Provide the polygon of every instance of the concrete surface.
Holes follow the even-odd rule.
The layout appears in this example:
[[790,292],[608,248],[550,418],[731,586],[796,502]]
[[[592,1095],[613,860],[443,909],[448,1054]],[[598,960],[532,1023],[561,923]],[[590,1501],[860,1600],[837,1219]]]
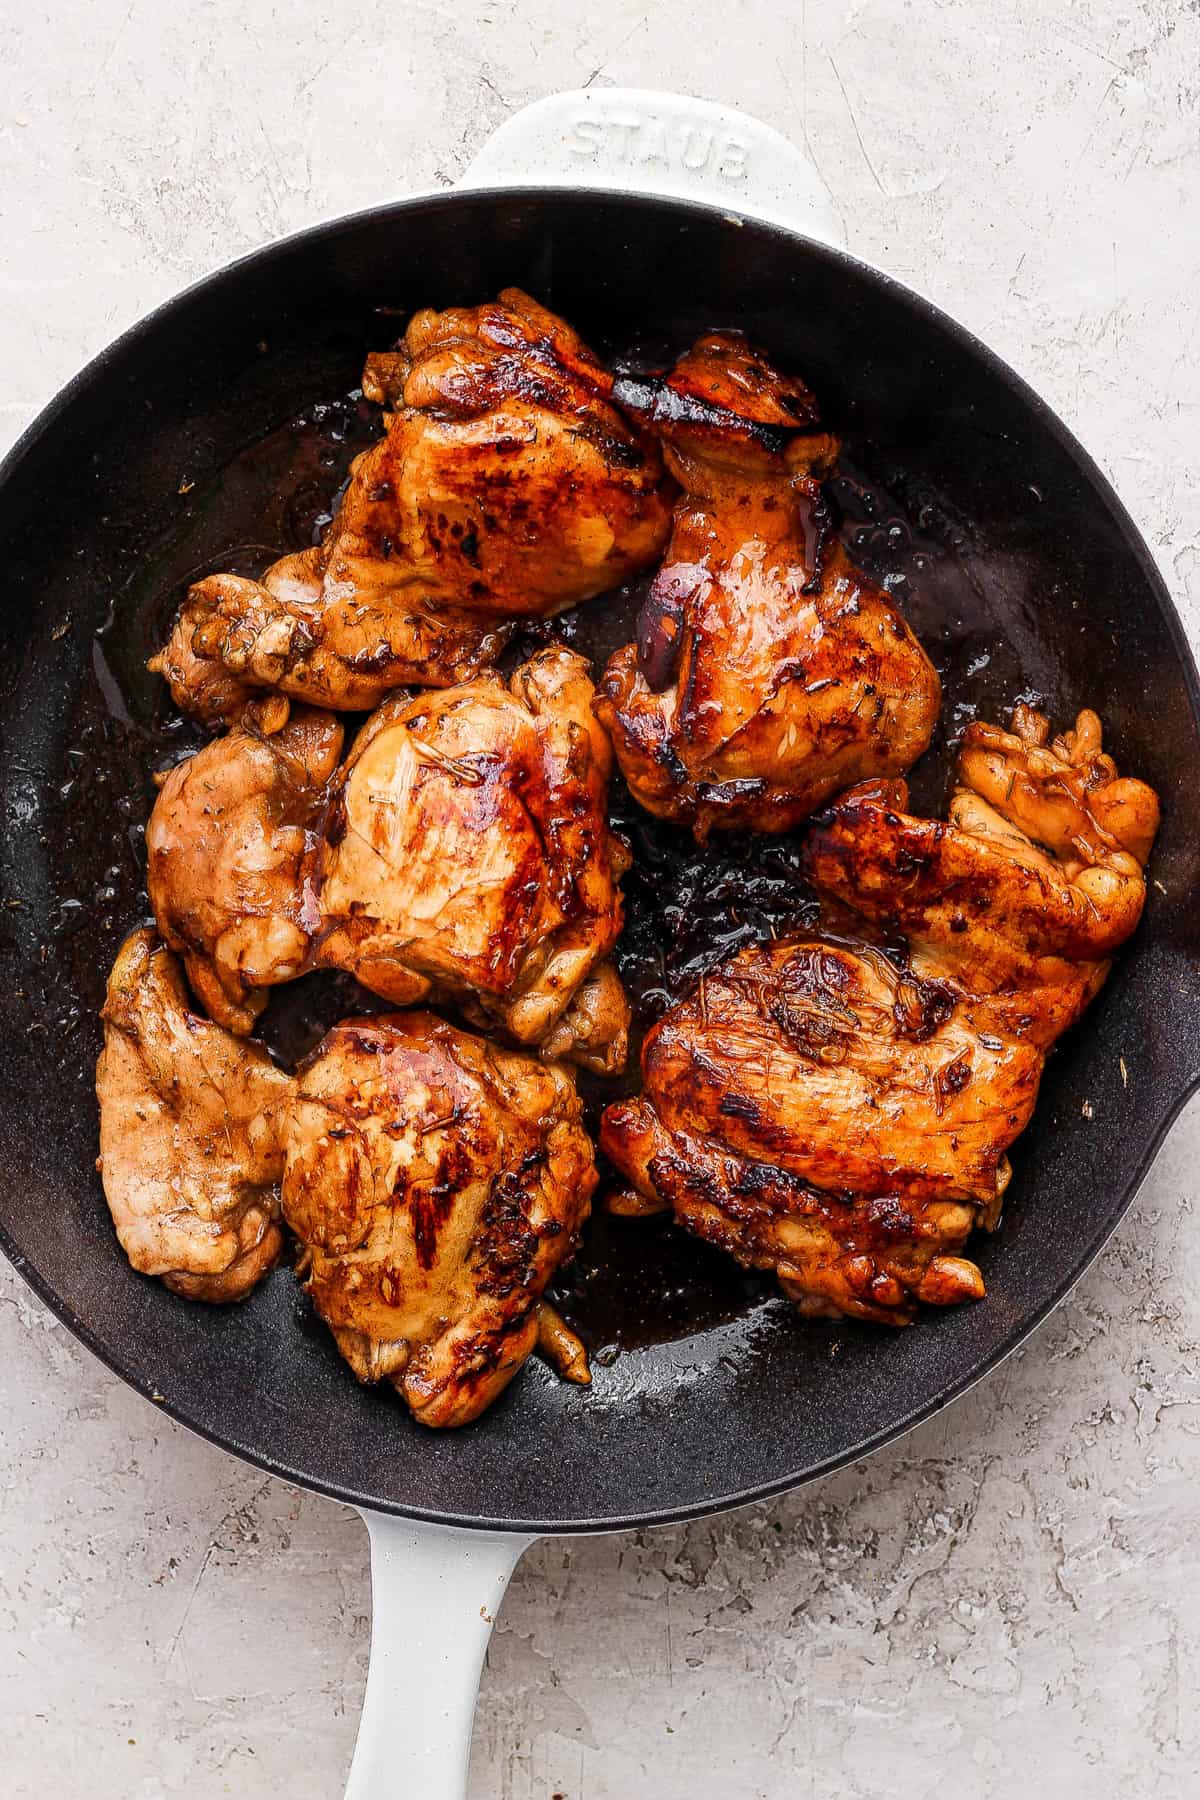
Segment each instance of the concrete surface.
[[[495,122],[536,94],[583,83],[666,84],[742,104],[810,146],[847,221],[851,246],[932,293],[1029,375],[1098,455],[1142,525],[1190,619],[1200,628],[1197,297],[1200,292],[1200,14],[1194,0],[837,0],[827,5],[543,0],[410,0],[401,8],[260,0],[94,0],[86,7],[10,7],[0,79],[0,198],[5,256],[0,385],[4,432],[14,434],[82,360],[148,305],[235,252],[331,213],[453,178]],[[1121,1233],[1066,1307],[983,1389],[876,1460],[769,1508],[647,1537],[541,1545],[525,1560],[503,1609],[482,1685],[471,1800],[723,1800],[834,1795],[876,1800],[1195,1795],[1200,1784],[1200,1587],[1197,1583],[1200,1243],[1194,1227],[1200,1112],[1181,1121]],[[370,1638],[365,1534],[354,1515],[266,1479],[194,1441],[117,1384],[5,1273],[0,1300],[4,1405],[0,1547],[0,1792],[43,1800],[338,1796],[349,1758]]]

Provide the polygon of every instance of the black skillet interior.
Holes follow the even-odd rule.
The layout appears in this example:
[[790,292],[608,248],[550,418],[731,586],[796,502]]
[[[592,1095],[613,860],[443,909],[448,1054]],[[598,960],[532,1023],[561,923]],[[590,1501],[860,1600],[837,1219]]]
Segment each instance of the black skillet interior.
[[[1126,516],[1081,450],[1009,371],[931,308],[871,271],[780,231],[657,199],[526,194],[447,197],[383,210],[322,228],[238,264],[150,318],[85,372],[18,447],[0,488],[6,590],[0,616],[0,719],[4,740],[0,1135],[8,1176],[0,1216],[8,1251],[74,1330],[127,1379],[205,1435],[281,1474],[348,1499],[450,1521],[570,1530],[689,1515],[783,1488],[878,1445],[971,1383],[1039,1319],[1094,1254],[1128,1201],[1167,1123],[1199,1074],[1200,921],[1192,904],[1200,839],[1200,750],[1193,671],[1162,585]],[[195,741],[141,667],[186,579],[212,567],[254,571],[317,528],[368,421],[351,399],[365,348],[387,344],[414,306],[472,302],[516,281],[565,313],[599,349],[645,367],[713,324],[739,324],[807,377],[847,442],[847,473],[836,488],[848,542],[895,590],[947,681],[946,726],[914,785],[926,802],[942,798],[954,729],[977,708],[992,717],[1022,692],[1046,697],[1058,721],[1095,704],[1122,764],[1155,783],[1166,809],[1146,921],[1085,1025],[1051,1060],[1036,1121],[1016,1152],[1017,1177],[1001,1235],[979,1249],[990,1296],[900,1333],[801,1323],[780,1300],[661,1225],[599,1228],[565,1294],[599,1354],[590,1392],[563,1386],[535,1362],[482,1422],[456,1435],[423,1432],[390,1397],[357,1389],[283,1268],[240,1308],[191,1306],[130,1271],[116,1246],[94,1170],[96,1011],[119,939],[142,915],[140,829],[150,802],[149,774]],[[677,837],[636,824],[646,876],[632,880],[626,967],[649,1013],[714,948],[809,913],[786,847],[727,843],[699,863]],[[345,989],[279,1003],[278,1041],[347,1002]],[[629,596],[566,625],[593,651],[617,637]]]

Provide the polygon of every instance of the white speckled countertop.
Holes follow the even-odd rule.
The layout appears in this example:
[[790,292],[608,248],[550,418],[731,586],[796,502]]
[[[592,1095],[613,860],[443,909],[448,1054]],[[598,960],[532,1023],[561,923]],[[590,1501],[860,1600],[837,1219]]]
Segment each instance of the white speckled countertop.
[[[92,0],[86,8],[12,7],[0,84],[0,200],[6,256],[0,344],[0,432],[12,437],[76,367],[138,313],[234,253],[333,213],[453,180],[493,125],[538,93],[587,84],[664,85],[740,104],[810,147],[847,222],[850,246],[936,297],[1031,379],[1096,454],[1132,510],[1200,639],[1200,14],[1194,0],[795,0],[795,4],[549,0],[409,0],[404,9],[298,0]],[[1017,1357],[950,1411],[873,1460],[772,1506],[656,1534],[540,1545],[524,1560],[502,1611],[482,1684],[471,1800],[804,1800],[1025,1799],[1099,1794],[1181,1800],[1200,1791],[1200,1594],[1196,1497],[1200,1455],[1200,1240],[1194,1228],[1200,1110],[1182,1118],[1116,1239],[1070,1300]],[[5,1794],[44,1800],[339,1796],[351,1751],[370,1637],[365,1533],[355,1514],[261,1476],[188,1435],[110,1377],[5,1270],[0,1275],[0,1688]]]

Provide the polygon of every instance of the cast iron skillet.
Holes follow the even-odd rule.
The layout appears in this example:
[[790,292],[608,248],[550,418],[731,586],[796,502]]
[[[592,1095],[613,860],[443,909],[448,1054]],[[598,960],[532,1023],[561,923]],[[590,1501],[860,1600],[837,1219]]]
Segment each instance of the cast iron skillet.
[[[1001,362],[932,306],[848,257],[774,227],[667,200],[554,191],[452,194],[383,208],[312,230],[240,261],[158,310],[93,362],[30,428],[0,473],[0,706],[5,794],[0,925],[2,1239],[13,1261],[70,1328],[127,1381],[213,1441],[281,1476],[354,1503],[428,1520],[516,1530],[581,1531],[689,1517],[788,1488],[878,1446],[959,1394],[1032,1330],[1090,1262],[1129,1203],[1166,1129],[1200,1077],[1200,914],[1195,906],[1200,838],[1200,739],[1196,677],[1178,620],[1143,542],[1102,476],[1060,422]],[[1145,923],[1082,1027],[1051,1059],[1036,1120],[1015,1151],[1017,1175],[1001,1235],[980,1248],[989,1297],[899,1331],[806,1324],[763,1289],[683,1258],[682,1293],[663,1296],[660,1328],[636,1272],[668,1280],[672,1246],[632,1225],[614,1249],[619,1280],[585,1266],[576,1300],[594,1346],[632,1345],[599,1361],[590,1393],[562,1385],[535,1362],[478,1425],[438,1436],[413,1425],[397,1402],[356,1387],[283,1268],[238,1308],[192,1306],[130,1271],[114,1239],[97,1176],[93,1072],[103,980],[124,932],[140,919],[140,829],[149,801],[148,768],[192,741],[141,666],[187,576],[212,566],[256,568],[312,530],[362,426],[353,403],[322,417],[310,409],[353,390],[366,348],[388,343],[412,307],[474,302],[515,281],[564,314],[601,350],[653,359],[681,349],[702,326],[739,324],[807,378],[846,439],[852,474],[840,490],[848,532],[864,560],[889,577],[947,678],[947,722],[1037,691],[1063,723],[1084,703],[1098,707],[1120,765],[1155,784],[1165,808]],[[736,912],[737,854],[710,880],[682,859],[649,887],[687,876],[695,904]],[[943,750],[919,779],[935,799],[948,763]],[[762,890],[779,907],[787,856]],[[688,919],[658,920],[667,953]]]

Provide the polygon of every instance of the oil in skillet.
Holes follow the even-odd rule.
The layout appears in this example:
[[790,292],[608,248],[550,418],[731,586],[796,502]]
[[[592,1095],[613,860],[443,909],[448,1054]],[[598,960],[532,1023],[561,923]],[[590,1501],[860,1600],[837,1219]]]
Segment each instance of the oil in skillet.
[[[278,556],[316,541],[332,514],[353,458],[380,430],[379,414],[354,389],[339,400],[316,404],[242,451],[210,482],[180,494],[180,523],[135,570],[94,642],[93,670],[73,721],[57,819],[55,933],[74,998],[71,1029],[93,1030],[107,971],[125,932],[148,915],[141,834],[154,797],[152,774],[193,751],[203,735],[174,711],[165,684],[145,673],[145,659],[160,645],[189,583],[218,568],[255,576]],[[652,1022],[706,971],[745,943],[831,923],[799,873],[797,840],[715,835],[708,847],[640,811],[618,778],[612,786],[612,816],[634,850],[635,866],[625,880],[626,926],[616,955],[636,1013],[633,1072],[617,1084],[585,1076],[579,1081],[591,1125],[607,1100],[636,1086],[636,1043]],[[937,739],[912,778],[915,804],[939,810],[949,781],[954,737],[976,713],[996,717],[1028,684],[1003,627],[1003,601],[979,574],[985,563],[964,527],[938,501],[889,468],[867,448],[846,457],[830,489],[843,539],[857,562],[893,592],[942,674],[946,698]],[[637,1222],[596,1214],[555,1299],[600,1354],[681,1337],[742,1314],[774,1295],[774,1285],[661,1219]],[[339,1016],[385,1006],[345,976],[329,972],[274,991],[261,1031],[279,1061],[294,1066]],[[600,665],[628,639],[647,584],[643,580],[522,634],[509,649],[507,665],[551,638],[567,641]]]

